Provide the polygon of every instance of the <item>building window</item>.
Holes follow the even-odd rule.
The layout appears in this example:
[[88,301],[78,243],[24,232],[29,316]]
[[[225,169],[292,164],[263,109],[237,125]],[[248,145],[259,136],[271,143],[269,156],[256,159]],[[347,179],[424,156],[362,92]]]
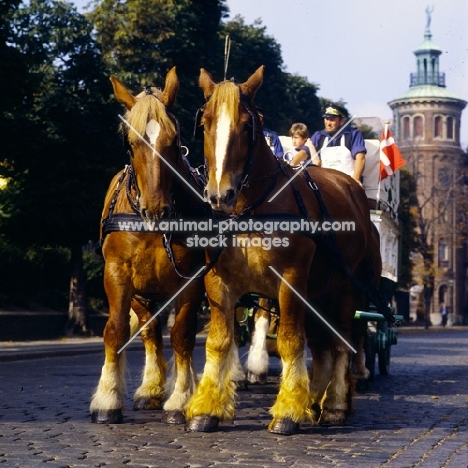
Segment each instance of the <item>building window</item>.
[[408,140],[410,137],[410,121],[409,117],[404,117],[403,120],[403,138],[404,140]]
[[438,245],[438,253],[439,267],[448,267],[448,248],[447,241],[443,238],[439,240]]
[[421,138],[424,136],[423,127],[423,118],[420,116],[418,116],[414,118],[413,125],[413,137],[416,138]]
[[451,184],[451,175],[449,167],[443,167],[439,169],[438,174],[439,183],[444,190],[448,190]]
[[448,117],[447,120],[447,139],[449,139],[453,140],[454,138],[454,118],[452,117]]
[[[416,179],[416,183],[419,190],[424,190],[425,186],[425,179],[423,175],[419,174],[418,174]],[[413,172],[415,172],[414,170]]]
[[439,289],[439,303],[444,302],[446,303],[448,298],[447,295],[447,287],[446,285],[442,285]]
[[441,116],[437,116],[434,120],[434,138],[441,138],[443,137],[442,130],[442,118]]

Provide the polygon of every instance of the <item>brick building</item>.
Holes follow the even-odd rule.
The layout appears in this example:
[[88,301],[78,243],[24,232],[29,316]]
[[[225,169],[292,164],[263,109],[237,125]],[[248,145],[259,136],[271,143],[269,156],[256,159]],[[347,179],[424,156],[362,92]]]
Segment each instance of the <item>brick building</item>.
[[[444,300],[449,310],[449,323],[460,324],[467,320],[468,302],[468,279],[467,270],[468,260],[466,234],[468,224],[466,208],[467,199],[466,190],[466,155],[460,145],[460,128],[462,111],[468,103],[455,95],[446,88],[445,75],[439,71],[439,57],[442,51],[432,40],[430,29],[430,15],[424,34],[424,40],[414,52],[416,59],[416,72],[410,74],[410,90],[388,103],[394,114],[394,136],[411,172],[415,175],[417,183],[417,194],[426,230],[428,243],[433,249],[433,269],[429,272],[434,286],[429,318],[432,324],[438,325],[441,321],[439,310],[439,303]],[[414,283],[421,285],[429,271],[422,271],[420,258],[415,258]]]

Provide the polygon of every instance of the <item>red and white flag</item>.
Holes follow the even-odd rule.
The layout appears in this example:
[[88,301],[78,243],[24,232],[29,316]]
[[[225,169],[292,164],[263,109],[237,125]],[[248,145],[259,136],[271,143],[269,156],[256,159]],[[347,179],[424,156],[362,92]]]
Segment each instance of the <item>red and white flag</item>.
[[402,156],[399,149],[395,143],[393,136],[388,128],[388,124],[385,124],[384,130],[383,130],[380,143],[380,180],[384,179],[388,176],[392,174],[401,167],[407,163]]

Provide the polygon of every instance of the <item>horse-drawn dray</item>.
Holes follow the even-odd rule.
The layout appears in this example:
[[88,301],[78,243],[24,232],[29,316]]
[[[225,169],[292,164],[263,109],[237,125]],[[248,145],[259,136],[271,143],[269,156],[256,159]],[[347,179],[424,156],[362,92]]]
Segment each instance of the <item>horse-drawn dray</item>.
[[[247,294],[258,294],[260,299],[277,301],[281,324],[278,329],[276,345],[283,366],[278,395],[271,411],[270,432],[287,435],[296,433],[302,421],[323,424],[344,424],[352,409],[352,391],[350,355],[356,337],[362,341],[365,335],[355,332],[356,310],[368,311],[372,301],[390,323],[394,318],[378,290],[382,268],[381,249],[390,250],[369,215],[369,201],[359,184],[342,172],[305,166],[298,172],[273,156],[264,138],[254,98],[263,81],[262,66],[246,82],[239,84],[228,81],[214,83],[209,73],[202,69],[199,82],[206,100],[196,124],[203,128],[207,180],[201,197],[181,151],[177,120],[166,108],[173,103],[179,85],[174,69],[168,74],[164,91],[151,88],[135,97],[117,80],[113,80],[115,95],[128,108],[122,124],[131,155],[130,166],[114,178],[107,195],[103,215],[103,252],[105,259],[105,286],[110,308],[110,316],[104,332],[105,360],[100,380],[90,406],[94,423],[122,423],[124,359],[121,354],[130,340],[129,312],[137,297],[153,296],[163,300],[176,298],[177,317],[171,332],[171,342],[175,356],[175,379],[169,393],[165,378],[166,363],[160,358],[161,335],[144,302],[135,305],[147,357],[142,382],[134,397],[135,409],[154,409],[163,406],[169,423],[186,423],[189,431],[216,431],[220,422],[234,418],[236,382],[243,378],[235,331],[237,301]],[[190,250],[199,233],[173,235],[166,231],[151,232],[149,226],[175,216],[192,216],[195,209],[205,218],[207,204],[218,227],[227,216],[229,227],[238,220],[249,228],[213,234],[207,248]],[[202,299],[204,287],[211,311],[211,320],[206,345],[206,363],[199,383],[193,370],[192,353],[195,341],[195,316]],[[335,222],[348,222],[354,229],[310,230],[312,226],[335,226]],[[136,223],[135,216],[145,225],[143,229],[128,232],[121,224]],[[306,367],[306,345],[313,356],[311,368]],[[218,247],[212,248],[211,240],[219,240]],[[292,226],[306,229],[300,232]]]

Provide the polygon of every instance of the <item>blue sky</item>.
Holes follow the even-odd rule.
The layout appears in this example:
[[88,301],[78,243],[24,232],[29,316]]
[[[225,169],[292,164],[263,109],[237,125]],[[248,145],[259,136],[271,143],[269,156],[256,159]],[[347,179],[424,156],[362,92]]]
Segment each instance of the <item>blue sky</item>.
[[[359,117],[378,117],[383,120],[392,118],[392,112],[387,103],[403,94],[409,87],[409,74],[416,71],[416,60],[413,52],[423,41],[427,19],[426,8],[432,6],[430,29],[432,33],[432,39],[443,51],[440,57],[440,71],[446,73],[446,87],[462,99],[468,102],[468,29],[466,21],[468,17],[468,0],[329,0],[325,1],[309,0],[227,0],[231,18],[238,14],[244,17],[246,23],[250,24],[260,18],[269,36],[273,36],[281,46],[286,71],[303,76],[320,87],[318,95],[333,100],[343,99],[351,113]],[[461,143],[464,150],[468,145],[468,106],[462,113]],[[74,0],[78,8],[86,4],[88,0]]]

